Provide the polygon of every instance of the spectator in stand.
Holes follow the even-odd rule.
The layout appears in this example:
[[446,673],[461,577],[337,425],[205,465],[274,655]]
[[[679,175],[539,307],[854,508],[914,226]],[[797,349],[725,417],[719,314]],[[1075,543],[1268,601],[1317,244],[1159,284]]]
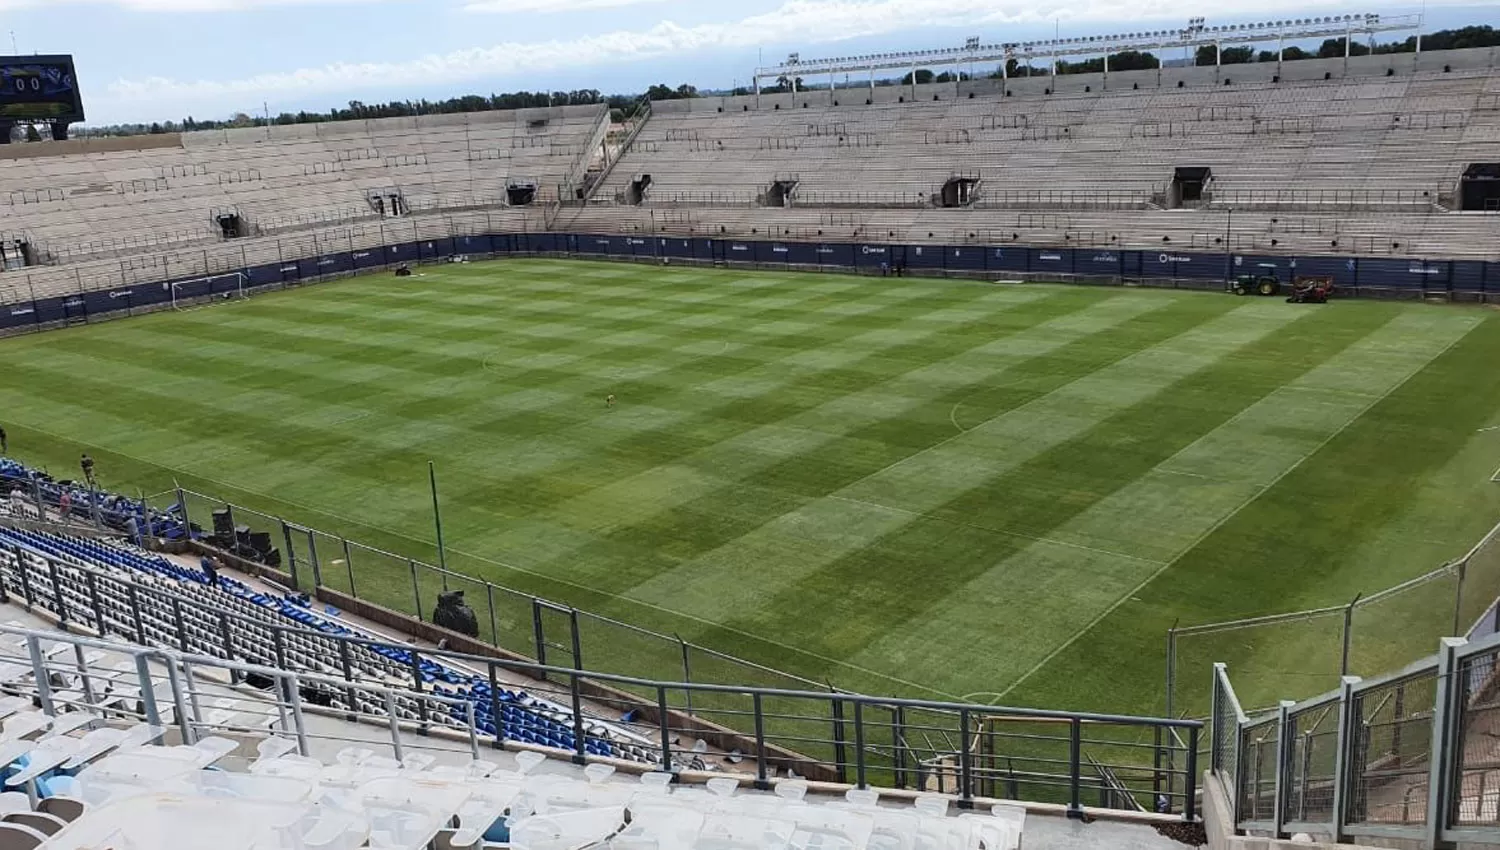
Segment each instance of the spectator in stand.
[[200,566],[210,586],[218,587],[219,583],[218,566],[214,558],[206,555],[200,559]]
[[0,426],[0,455],[4,455],[8,454],[8,438],[3,426]]
[[13,489],[10,494],[10,508],[12,516],[18,519],[25,518],[26,514],[26,497],[21,489],[18,487]]
[[71,513],[72,503],[72,498],[70,490],[64,489],[61,494],[59,500],[59,510],[61,518],[65,521],[69,519]]
[[97,485],[95,477],[95,462],[86,452],[81,455],[80,465],[85,481],[92,489],[96,489]]

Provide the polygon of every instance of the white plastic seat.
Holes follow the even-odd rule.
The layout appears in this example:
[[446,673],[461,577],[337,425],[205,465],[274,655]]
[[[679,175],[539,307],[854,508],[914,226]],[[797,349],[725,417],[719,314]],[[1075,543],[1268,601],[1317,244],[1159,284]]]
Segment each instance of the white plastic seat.
[[31,850],[47,840],[47,835],[29,826],[15,823],[0,822],[0,850]]
[[57,817],[67,822],[75,820],[83,814],[86,809],[85,805],[82,801],[72,797],[58,795],[42,799],[38,805],[37,810]]
[[45,835],[50,836],[55,834],[67,826],[67,822],[57,816],[41,812],[30,811],[26,812],[18,812],[6,814],[1,820],[5,823],[15,824],[31,828]]

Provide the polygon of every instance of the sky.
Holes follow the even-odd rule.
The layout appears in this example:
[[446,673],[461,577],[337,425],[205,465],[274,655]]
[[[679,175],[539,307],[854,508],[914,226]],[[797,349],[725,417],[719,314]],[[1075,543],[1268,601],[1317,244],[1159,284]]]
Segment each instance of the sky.
[[[745,85],[760,60],[770,66],[795,51],[806,57],[959,46],[971,35],[990,43],[1097,34],[1144,27],[1179,28],[1191,17],[1212,12],[1208,24],[1253,22],[1275,17],[1374,12],[1384,15],[1423,13],[1423,6],[1378,0],[1355,3],[1308,0],[1077,0],[511,0],[0,0],[0,49],[19,53],[73,53],[90,125],[165,120],[225,118],[237,112],[325,110],[356,100],[371,102],[523,90],[598,89],[606,93],[640,92],[654,82],[716,88]],[[1500,5],[1493,0],[1450,0],[1424,8],[1429,29],[1483,22],[1500,26]]]

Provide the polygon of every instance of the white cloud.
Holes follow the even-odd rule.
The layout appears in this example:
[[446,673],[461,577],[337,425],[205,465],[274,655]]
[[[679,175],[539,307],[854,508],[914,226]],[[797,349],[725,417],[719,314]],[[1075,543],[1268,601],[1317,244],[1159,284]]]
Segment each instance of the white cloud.
[[669,0],[473,0],[462,7],[464,11],[480,13],[556,13],[607,9],[664,2]]
[[[1061,21],[1075,32],[1083,26],[1154,21],[1175,25],[1203,11],[1202,0],[1084,0],[1075,4],[1059,0],[835,0],[787,0],[778,8],[734,21],[683,26],[665,20],[645,30],[622,30],[562,40],[499,44],[419,57],[399,62],[337,63],[222,81],[157,78],[117,80],[106,88],[112,111],[134,111],[149,103],[150,112],[173,115],[188,107],[228,112],[244,103],[389,88],[396,97],[418,79],[425,84],[450,84],[473,80],[613,64],[764,45],[796,45],[809,54],[819,44],[932,27],[960,27],[998,41],[997,26]],[[1280,13],[1313,14],[1356,11],[1350,3],[1336,2],[1311,6],[1304,0],[1223,0],[1215,10],[1215,21],[1256,20]],[[1390,0],[1359,2],[1358,11],[1392,7]],[[124,0],[128,2],[248,2],[252,0]],[[517,6],[535,0],[475,0]],[[552,0],[556,3],[607,2],[612,0]],[[941,46],[914,42],[912,48]],[[1473,0],[1475,5],[1486,5],[1494,0]]]
[[111,5],[133,11],[150,12],[229,12],[297,6],[345,4],[379,2],[379,0],[0,0],[0,11],[10,11],[31,8],[55,8],[61,5]]

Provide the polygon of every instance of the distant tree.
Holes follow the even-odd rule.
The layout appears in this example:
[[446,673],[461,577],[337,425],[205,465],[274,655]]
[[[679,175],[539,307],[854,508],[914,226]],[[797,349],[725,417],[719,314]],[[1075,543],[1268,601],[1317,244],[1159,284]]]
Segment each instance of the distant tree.
[[962,72],[955,75],[954,73],[945,71],[933,77],[932,82],[937,83],[951,83],[959,81],[966,81],[970,79],[970,74]]
[[[1151,52],[1125,51],[1108,56],[1108,71],[1152,70],[1160,67],[1160,62]],[[1105,61],[1101,56],[1074,62],[1058,60],[1056,73],[1063,74],[1102,73],[1106,68]]]
[[[1491,47],[1500,46],[1500,31],[1491,26],[1470,26],[1457,29],[1436,31],[1422,36],[1422,50],[1442,50]],[[1417,37],[1411,36],[1402,41],[1376,45],[1374,52],[1378,54],[1415,53]]]
[[[1319,58],[1342,58],[1345,54],[1345,43],[1347,39],[1341,37],[1327,39],[1320,46],[1318,53]],[[1368,45],[1356,41],[1349,44],[1349,56],[1362,56],[1370,54],[1371,50]]]
[[1162,62],[1152,53],[1132,50],[1112,54],[1109,58],[1109,70],[1115,71],[1153,70],[1159,68]]
[[675,89],[664,84],[651,85],[646,94],[649,99],[655,101],[696,98],[698,94],[696,87],[686,84],[680,85]]
[[[927,69],[918,69],[914,71],[915,77],[915,82],[919,85],[932,83],[934,80],[934,72]],[[909,72],[900,79],[900,85],[911,85],[913,81],[913,72]]]
[[[1428,50],[1443,50],[1500,46],[1500,31],[1491,26],[1469,26],[1454,30],[1442,30],[1423,37],[1423,49]],[[1415,38],[1410,38],[1411,48],[1415,51]]]
[[[1297,45],[1284,48],[1281,52],[1281,60],[1286,61],[1296,61],[1313,57]],[[1256,61],[1264,63],[1278,61],[1277,51],[1267,50],[1261,50],[1258,55]]]
[[1060,75],[1088,73],[1101,73],[1104,68],[1104,62],[1102,58],[1093,58],[1070,63],[1064,60],[1056,60],[1056,73]]
[[1227,47],[1217,48],[1213,45],[1202,45],[1196,50],[1195,64],[1199,66],[1213,66],[1217,64],[1243,64],[1255,61],[1255,50],[1250,47]]
[[1049,72],[1045,66],[1040,67],[1021,64],[1016,58],[1011,58],[1006,61],[1004,73],[998,71],[991,75],[991,78],[998,79],[1006,77],[1046,76]]
[[159,122],[154,122],[150,125],[149,134],[160,135],[166,132],[163,127]]

